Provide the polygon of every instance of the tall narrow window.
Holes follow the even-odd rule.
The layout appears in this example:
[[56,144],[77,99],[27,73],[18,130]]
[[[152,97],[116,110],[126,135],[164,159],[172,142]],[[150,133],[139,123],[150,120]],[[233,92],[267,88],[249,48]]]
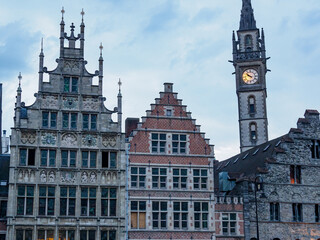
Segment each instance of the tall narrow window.
[[175,229],[187,229],[188,227],[188,203],[186,202],[174,202],[173,205],[174,226]]
[[59,230],[59,240],[75,240],[75,230]]
[[84,187],[82,188],[81,189],[81,216],[95,216],[96,214],[96,188],[90,188]]
[[270,221],[280,221],[280,208],[279,203],[270,203]]
[[78,91],[78,78],[76,77],[64,77],[64,92],[68,92],[77,93]]
[[76,188],[74,187],[61,187],[60,190],[60,215],[63,216],[73,216],[75,215],[76,197]]
[[208,229],[208,221],[209,211],[208,206],[209,206],[207,202],[194,202],[194,225],[196,229]]
[[320,159],[320,140],[312,140],[312,143],[310,148],[311,152],[311,154],[312,158],[316,159]]
[[245,38],[245,47],[246,51],[252,51],[253,44],[252,41],[252,36],[250,35],[246,35]]
[[56,152],[57,151],[53,150],[42,149],[41,152],[41,160],[40,165],[43,166],[47,166],[54,167],[55,165],[56,156]]
[[237,218],[236,213],[222,213],[222,225],[223,235],[236,235],[236,224]]
[[80,233],[80,240],[96,240],[96,235],[95,230],[81,230]]
[[249,105],[248,110],[249,108],[249,114],[252,115],[256,113],[255,98],[254,96],[250,96],[248,99],[248,103]]
[[145,229],[146,227],[146,201],[131,201],[131,229]]
[[32,234],[32,230],[28,229],[17,229],[16,232],[16,240],[31,240],[33,239]]
[[299,166],[291,165],[290,168],[290,183],[293,184],[301,184],[301,166]]
[[187,169],[173,169],[173,188],[178,189],[186,189],[187,187]]
[[40,186],[39,189],[39,215],[54,215],[55,196],[55,187],[50,187]]
[[293,203],[292,205],[293,221],[296,222],[302,222],[302,204],[298,203]]
[[257,127],[256,123],[250,123],[250,135],[251,141],[256,141],[257,139]]
[[315,222],[320,222],[320,205],[319,204],[315,204]]
[[186,135],[184,134],[172,134],[172,153],[182,154],[186,153]]
[[6,200],[2,200],[0,204],[1,209],[0,210],[0,216],[1,218],[5,218],[7,215],[6,216],[7,210],[7,202]]
[[53,240],[54,238],[54,230],[38,230],[38,238],[36,239],[41,240]]
[[117,189],[115,188],[102,188],[101,191],[101,215],[104,216],[116,216],[117,202]]
[[166,229],[167,227],[167,202],[163,202],[153,201],[152,204],[152,225],[153,229]]
[[166,134],[153,133],[151,134],[152,140],[152,152],[155,153],[165,153],[166,147]]
[[193,169],[193,175],[194,185],[194,189],[207,189],[207,170],[205,169]]
[[116,240],[116,231],[114,230],[102,230],[101,233],[101,240]]
[[17,215],[33,215],[33,207],[34,191],[34,187],[32,186],[18,186],[17,199]]

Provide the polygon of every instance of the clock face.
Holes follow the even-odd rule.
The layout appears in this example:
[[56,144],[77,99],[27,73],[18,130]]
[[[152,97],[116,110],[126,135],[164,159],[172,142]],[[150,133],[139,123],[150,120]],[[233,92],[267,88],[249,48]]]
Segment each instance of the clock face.
[[243,81],[247,84],[253,84],[257,82],[258,80],[258,72],[256,70],[252,69],[248,69],[244,71],[242,77]]

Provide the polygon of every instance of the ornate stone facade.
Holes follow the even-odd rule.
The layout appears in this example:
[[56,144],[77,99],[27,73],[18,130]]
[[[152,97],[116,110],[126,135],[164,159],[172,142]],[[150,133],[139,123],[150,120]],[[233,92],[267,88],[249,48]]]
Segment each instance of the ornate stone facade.
[[[99,60],[99,70],[94,74],[87,72],[83,56],[84,42],[84,22],[80,25],[81,32],[76,38],[72,24],[70,37],[64,31],[64,19],[61,20],[60,56],[57,60],[58,67],[50,72],[43,65],[44,56],[42,50],[40,55],[39,88],[34,104],[25,107],[21,102],[21,88],[19,84],[12,135],[8,211],[8,240],[25,239],[44,239],[93,240],[97,239],[114,240],[124,239],[125,229],[125,155],[124,136],[121,132],[121,94],[119,90],[117,108],[118,122],[112,122],[111,115],[117,111],[109,111],[104,105],[104,99],[102,95],[103,73],[103,61],[101,53]],[[99,78],[99,85],[92,85],[93,77]],[[43,82],[43,74],[49,74],[49,82]],[[76,48],[74,43],[80,40],[80,48]],[[64,46],[64,39],[68,39],[69,47]]]

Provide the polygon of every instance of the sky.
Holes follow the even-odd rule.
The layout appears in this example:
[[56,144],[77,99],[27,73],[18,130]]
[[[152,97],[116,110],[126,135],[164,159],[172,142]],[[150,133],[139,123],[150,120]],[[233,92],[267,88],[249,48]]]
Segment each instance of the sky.
[[[44,43],[45,65],[50,71],[56,67],[56,59],[59,55],[59,26],[61,19],[61,7],[65,9],[66,32],[70,33],[68,27],[72,22],[76,25],[75,33],[78,33],[81,20],[80,11],[84,8],[85,36],[85,58],[88,62],[87,70],[92,73],[98,69],[99,45],[103,44],[104,70],[104,84],[103,95],[108,99],[105,103],[107,108],[112,109],[117,105],[118,79],[122,80],[123,110],[123,122],[128,117],[141,117],[163,90],[163,82],[174,82],[174,90],[183,101],[201,129],[215,146],[215,155],[217,160],[223,160],[239,153],[239,134],[237,101],[234,68],[228,61],[232,59],[232,31],[239,28],[240,13],[242,0],[79,0],[58,0],[54,1],[42,0],[0,0],[0,80],[3,84],[3,128],[9,131],[13,124],[14,105],[19,71],[22,75],[22,100],[29,106],[35,101],[34,93],[38,92],[38,59],[42,37]],[[267,110],[269,125],[269,140],[287,133],[291,127],[295,127],[299,117],[303,117],[305,109],[320,109],[320,70],[320,0],[252,0],[257,27],[265,29],[267,56],[271,57],[267,67],[272,71],[267,73]]]

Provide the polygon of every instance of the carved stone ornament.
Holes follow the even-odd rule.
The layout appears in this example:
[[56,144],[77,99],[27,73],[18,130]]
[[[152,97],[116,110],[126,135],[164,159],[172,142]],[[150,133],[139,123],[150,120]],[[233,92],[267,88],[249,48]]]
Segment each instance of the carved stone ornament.
[[41,140],[42,144],[47,145],[55,145],[57,140],[57,135],[53,133],[42,133],[41,136]]
[[36,140],[36,132],[21,132],[21,143],[25,144],[29,143],[30,144],[34,144]]
[[42,183],[46,183],[47,181],[47,176],[45,171],[41,171],[40,176],[40,182]]
[[108,147],[108,146],[113,147],[115,147],[117,143],[117,137],[115,136],[105,136],[102,138],[102,142],[103,146]]
[[81,183],[87,183],[88,181],[88,176],[87,172],[83,172],[81,176]]
[[18,175],[18,182],[33,183],[35,182],[35,174],[34,170],[27,169],[23,170],[21,170],[23,169],[19,170]]
[[95,172],[91,172],[90,175],[90,183],[96,183],[97,177],[96,173]]
[[63,104],[64,108],[70,109],[74,109],[77,108],[78,104],[78,99],[73,97],[63,97]]
[[60,179],[62,183],[75,183],[76,181],[75,173],[71,172],[61,172],[61,177]]
[[89,134],[87,135],[82,136],[82,141],[83,145],[90,147],[95,146],[96,146],[97,141],[97,137]]
[[61,145],[64,146],[75,146],[77,143],[77,136],[75,134],[71,133],[66,133],[62,135],[61,141]]
[[48,179],[49,184],[50,183],[54,183],[55,181],[55,173],[52,171],[50,171]]
[[80,62],[71,60],[69,61],[65,61],[64,64],[64,71],[67,72],[79,72],[79,63]]
[[42,101],[42,107],[44,108],[48,108],[53,109],[58,108],[58,96],[43,96]]
[[99,103],[98,98],[83,98],[83,108],[84,110],[97,111],[99,110]]

